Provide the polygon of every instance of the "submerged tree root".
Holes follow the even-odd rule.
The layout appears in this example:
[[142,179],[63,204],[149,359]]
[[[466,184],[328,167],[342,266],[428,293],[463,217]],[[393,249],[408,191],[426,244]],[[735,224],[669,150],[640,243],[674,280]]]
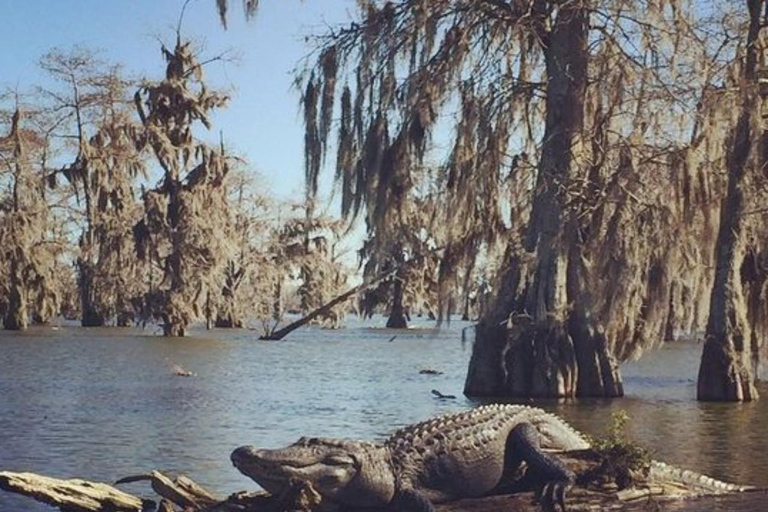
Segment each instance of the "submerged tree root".
[[[66,512],[307,512],[320,509],[321,497],[310,485],[298,482],[279,497],[263,492],[237,492],[224,500],[182,475],[172,479],[156,470],[150,473],[121,479],[115,485],[147,480],[161,501],[157,502],[126,493],[110,485],[77,479],[62,480],[29,473],[0,472],[0,489],[25,495]],[[707,510],[716,504],[721,508],[724,502],[735,503],[746,498],[737,491],[754,489],[729,484],[709,485],[713,480],[688,471],[682,471],[662,465],[660,469],[635,478],[630,488],[617,481],[613,473],[604,471],[606,464],[603,456],[593,450],[562,453],[562,459],[577,475],[577,484],[568,495],[568,508],[572,511],[690,511]],[[532,488],[536,486],[523,477],[492,496],[437,505],[438,512],[507,512],[511,510],[523,512],[538,512],[542,509]]]

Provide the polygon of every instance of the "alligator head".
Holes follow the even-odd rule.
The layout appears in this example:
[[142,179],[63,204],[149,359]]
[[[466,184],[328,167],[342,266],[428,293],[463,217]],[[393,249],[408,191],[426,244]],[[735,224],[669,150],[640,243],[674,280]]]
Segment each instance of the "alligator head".
[[231,455],[232,464],[242,473],[251,478],[271,494],[280,494],[297,481],[309,483],[322,496],[335,502],[353,506],[381,506],[390,502],[395,492],[395,481],[387,449],[378,445],[356,441],[320,438],[301,438],[294,444],[278,449],[258,449],[252,446],[244,446],[236,449]]

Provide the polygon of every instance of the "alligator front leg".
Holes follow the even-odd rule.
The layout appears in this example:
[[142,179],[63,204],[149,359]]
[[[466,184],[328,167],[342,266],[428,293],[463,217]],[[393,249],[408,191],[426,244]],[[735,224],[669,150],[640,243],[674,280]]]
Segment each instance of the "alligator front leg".
[[528,471],[534,475],[538,481],[544,481],[541,491],[542,504],[552,509],[559,504],[563,512],[566,512],[565,497],[566,492],[572,487],[575,480],[575,475],[564,463],[554,456],[545,452],[540,448],[539,435],[535,427],[529,423],[521,423],[514,428],[509,437],[507,445],[508,459],[512,458],[525,461],[528,467]]

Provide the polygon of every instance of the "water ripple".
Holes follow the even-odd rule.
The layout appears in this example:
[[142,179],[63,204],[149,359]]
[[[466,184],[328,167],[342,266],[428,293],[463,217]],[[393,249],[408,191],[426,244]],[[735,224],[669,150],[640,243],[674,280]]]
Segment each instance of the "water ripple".
[[[227,456],[238,445],[280,446],[302,435],[313,435],[383,439],[394,429],[432,415],[471,407],[474,403],[461,395],[470,352],[461,345],[461,321],[444,330],[422,329],[393,332],[366,326],[338,331],[303,329],[282,342],[261,342],[249,331],[199,331],[185,340],[167,340],[140,330],[100,329],[35,329],[22,335],[0,331],[0,469],[26,470],[64,477],[79,476],[107,481],[156,468],[186,474],[222,494],[254,486],[231,466]],[[611,411],[624,409],[632,416],[631,433],[663,459],[731,480],[768,485],[768,450],[761,431],[768,421],[768,401],[751,404],[699,404],[693,400],[700,346],[677,343],[624,368],[628,396],[620,400],[582,400],[570,403],[540,402],[541,406],[560,413],[585,432],[600,433],[609,422]],[[51,510],[0,492],[0,510]],[[174,377],[170,369],[175,363],[197,374],[189,378]],[[458,396],[457,400],[434,400],[431,389]],[[418,372],[426,367],[444,372],[440,375],[423,375]],[[128,491],[148,493],[139,484]]]

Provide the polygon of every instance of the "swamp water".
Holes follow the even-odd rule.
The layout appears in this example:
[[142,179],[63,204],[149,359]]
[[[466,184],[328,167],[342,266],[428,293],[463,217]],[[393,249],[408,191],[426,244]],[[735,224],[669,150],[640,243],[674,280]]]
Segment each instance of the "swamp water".
[[[384,320],[359,325],[352,318],[349,329],[330,331],[310,328],[297,331],[281,342],[257,341],[257,331],[194,331],[189,338],[168,340],[139,329],[34,328],[25,333],[0,332],[0,470],[31,471],[62,478],[77,477],[107,482],[154,469],[186,475],[222,495],[255,486],[230,465],[229,453],[242,443],[268,447],[287,445],[303,435],[381,439],[396,428],[444,412],[464,409],[479,404],[462,396],[463,383],[471,351],[471,341],[461,344],[461,329],[469,324],[456,322],[440,331],[427,328],[395,331],[377,328]],[[654,457],[726,480],[768,486],[768,399],[748,404],[708,404],[695,402],[695,382],[701,346],[678,341],[623,367],[626,397],[615,400],[543,401],[535,404],[558,413],[585,433],[602,434],[616,409],[629,412],[632,437],[652,450]],[[0,491],[0,512],[53,510],[29,499]],[[755,496],[752,504],[740,503],[738,510],[768,510],[764,498]],[[152,495],[147,482],[123,487],[129,492]],[[172,367],[178,365],[195,373],[189,378],[173,376]],[[452,400],[438,400],[431,393],[432,389],[458,397]],[[722,502],[706,510],[737,510]],[[422,369],[440,370],[440,375],[419,374]],[[768,398],[768,387],[761,386],[761,393]]]

